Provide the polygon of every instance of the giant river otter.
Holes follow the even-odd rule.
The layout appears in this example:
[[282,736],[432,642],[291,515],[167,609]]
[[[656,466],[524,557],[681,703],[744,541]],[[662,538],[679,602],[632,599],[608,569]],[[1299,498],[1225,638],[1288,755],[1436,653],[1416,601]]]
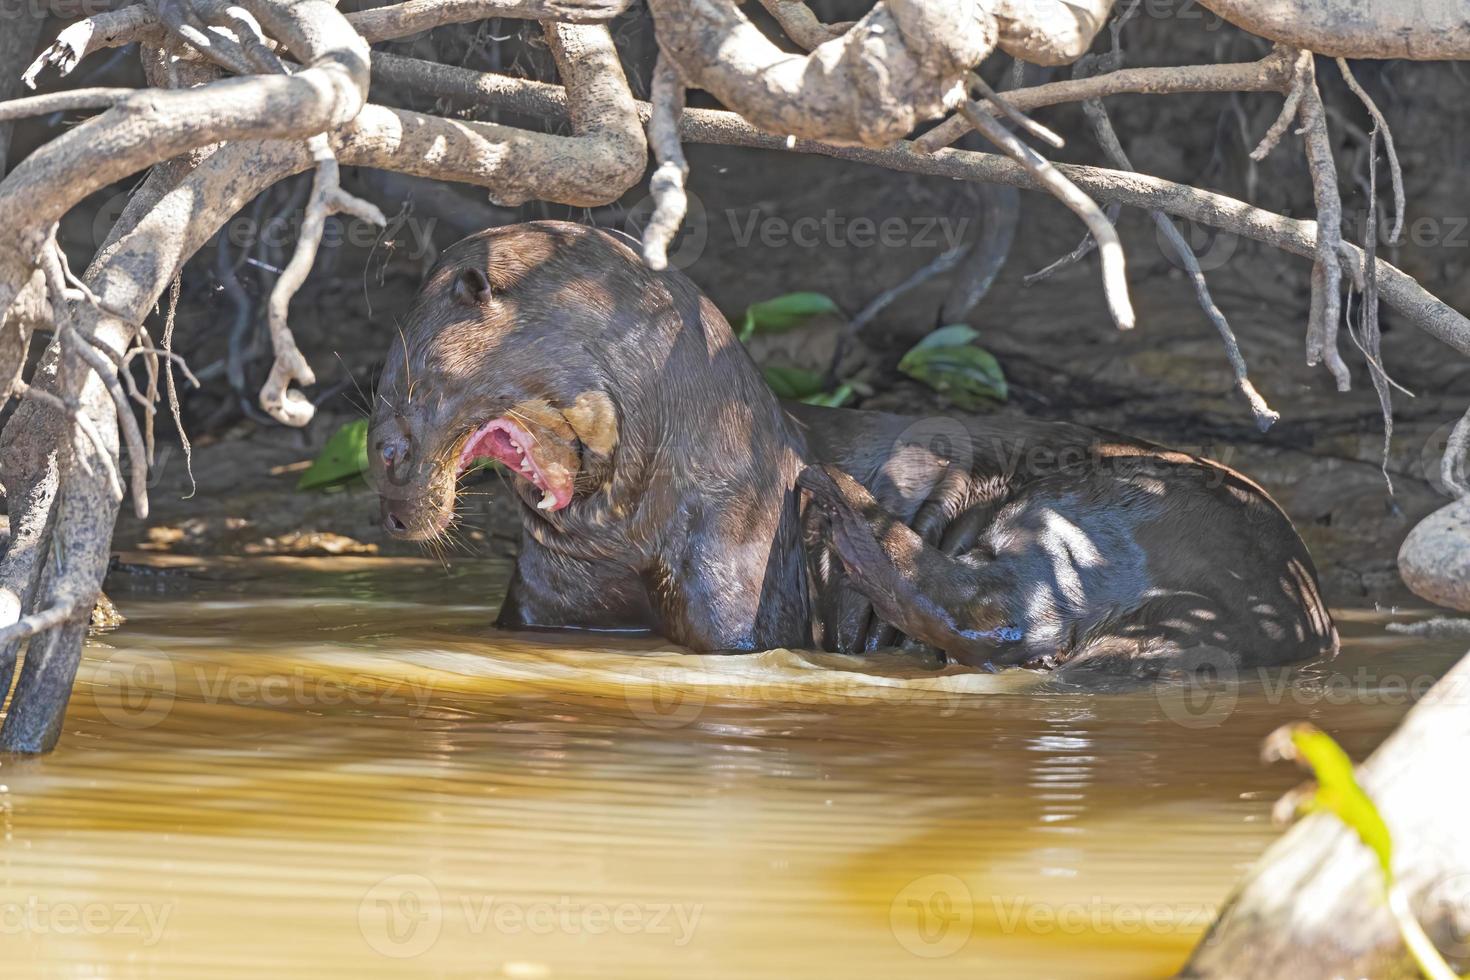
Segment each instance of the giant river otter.
[[478,457],[506,463],[522,504],[523,546],[498,622],[505,627],[650,629],[699,652],[818,646],[852,653],[896,644],[928,645],[976,667],[1165,664],[1192,650],[1217,651],[1242,666],[1290,662],[1335,652],[1338,637],[1319,595],[1313,562],[1286,517],[1259,486],[1217,463],[1081,426],[1006,418],[931,419],[783,404],[774,396],[719,312],[683,274],[647,270],[629,248],[606,233],[562,222],[536,222],[480,232],[446,250],[417,297],[403,336],[393,341],[375,400],[368,453],[388,532],[409,539],[435,538],[452,522],[458,480]]

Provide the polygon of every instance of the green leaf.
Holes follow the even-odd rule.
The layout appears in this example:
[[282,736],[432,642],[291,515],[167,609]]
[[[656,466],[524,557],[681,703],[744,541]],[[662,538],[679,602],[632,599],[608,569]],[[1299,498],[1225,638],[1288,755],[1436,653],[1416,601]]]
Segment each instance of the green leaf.
[[367,445],[368,419],[358,419],[342,426],[330,437],[323,449],[307,470],[303,472],[296,485],[297,490],[324,489],[348,483],[366,473],[368,466]]
[[966,345],[978,338],[979,334],[971,325],[961,323],[943,326],[936,329],[914,346],[913,350],[928,349],[938,347],[949,347]]
[[1310,724],[1298,723],[1281,728],[1268,739],[1268,746],[1282,756],[1292,758],[1313,771],[1318,787],[1298,806],[1301,811],[1325,810],[1332,813],[1357,833],[1360,838],[1376,855],[1387,885],[1393,882],[1391,834],[1375,805],[1357,782],[1352,761],[1331,737]]
[[899,370],[939,391],[964,408],[981,408],[988,402],[1003,401],[1008,397],[1007,383],[999,363],[991,353],[971,343],[978,335],[974,329],[963,323],[939,328],[910,349],[899,362]]
[[1395,880],[1392,869],[1392,845],[1390,832],[1376,806],[1357,781],[1352,761],[1332,738],[1308,723],[1294,723],[1277,728],[1265,741],[1266,759],[1284,758],[1291,759],[1312,770],[1317,780],[1316,785],[1294,791],[1279,802],[1278,808],[1286,804],[1298,814],[1320,811],[1330,812],[1358,834],[1360,840],[1376,855],[1382,875],[1388,909],[1393,916],[1406,946],[1426,980],[1465,980],[1456,976],[1417,920],[1405,891]]
[[822,392],[804,397],[799,400],[807,404],[831,407],[841,407],[851,400],[855,392],[853,386],[847,383],[843,383],[833,392]]
[[763,369],[764,378],[775,394],[780,398],[797,400],[807,398],[822,393],[824,386],[823,377],[816,372],[795,367],[771,366]]
[[841,315],[841,311],[834,301],[824,294],[813,292],[795,292],[751,305],[746,309],[739,337],[744,342],[756,334],[779,333],[793,329],[818,316],[825,315]]

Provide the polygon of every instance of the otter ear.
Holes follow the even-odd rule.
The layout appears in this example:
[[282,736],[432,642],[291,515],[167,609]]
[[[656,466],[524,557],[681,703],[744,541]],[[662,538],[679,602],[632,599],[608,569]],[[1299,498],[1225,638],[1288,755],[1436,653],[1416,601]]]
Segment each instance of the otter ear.
[[490,284],[484,272],[478,268],[470,267],[459,271],[456,275],[453,287],[453,297],[456,303],[464,306],[475,307],[483,304],[491,298],[492,292]]

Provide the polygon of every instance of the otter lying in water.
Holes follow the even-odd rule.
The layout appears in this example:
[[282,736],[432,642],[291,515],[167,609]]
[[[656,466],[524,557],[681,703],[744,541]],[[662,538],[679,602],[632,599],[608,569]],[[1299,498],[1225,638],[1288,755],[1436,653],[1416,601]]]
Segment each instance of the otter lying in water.
[[779,403],[717,309],[682,274],[645,269],[632,250],[605,233],[558,221],[483,231],[446,250],[416,299],[402,342],[391,349],[375,401],[369,455],[388,533],[413,540],[437,537],[453,520],[457,481],[477,458],[494,458],[509,467],[522,504],[523,546],[498,622],[505,627],[649,629],[700,652],[819,646],[851,653],[899,643],[932,645],[962,663],[985,665],[1165,661],[1192,650],[1220,651],[1242,666],[1295,661],[1336,651],[1337,634],[1320,599],[1311,558],[1285,516],[1261,488],[1217,463],[1079,426],[1014,419],[932,420]]

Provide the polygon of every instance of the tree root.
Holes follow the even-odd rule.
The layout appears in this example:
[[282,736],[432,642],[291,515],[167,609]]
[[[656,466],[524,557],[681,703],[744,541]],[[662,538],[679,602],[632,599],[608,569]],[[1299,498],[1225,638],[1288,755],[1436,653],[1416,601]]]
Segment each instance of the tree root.
[[379,227],[386,225],[386,218],[376,206],[346,193],[340,188],[339,165],[326,135],[317,135],[309,141],[309,148],[316,165],[316,173],[294,254],[273,288],[268,305],[268,321],[275,358],[270,373],[259,394],[260,407],[282,424],[301,427],[309,423],[314,414],[314,406],[300,391],[289,387],[292,381],[304,386],[315,383],[314,373],[297,346],[287,321],[290,301],[303,284],[315,261],[328,216],[345,213]]
[[1119,329],[1132,329],[1136,322],[1127,289],[1125,263],[1121,243],[1112,224],[1097,204],[1054,166],[1029,147],[1022,143],[993,117],[979,111],[975,104],[968,102],[959,109],[974,128],[1024,168],[1038,184],[1056,197],[1083,220],[1098,245],[1101,258],[1104,289],[1111,315]]
[[[1225,316],[1213,300],[1201,268],[1192,248],[1168,216],[1154,209],[1150,215],[1161,235],[1190,278],[1198,301],[1207,318],[1219,334],[1234,375],[1236,388],[1247,401],[1258,429],[1264,433],[1280,418],[1280,414],[1271,409],[1250,380],[1247,365],[1236,337]],[[1084,111],[1104,152],[1117,167],[1127,170],[1134,169],[1118,138],[1103,104],[1097,100],[1089,100],[1083,104]]]
[[918,122],[938,116],[960,93],[965,74],[993,49],[997,30],[994,19],[974,0],[943,4],[906,0],[883,0],[842,36],[821,43],[806,56],[788,54],[769,41],[744,15],[732,0],[650,0],[660,51],[675,63],[687,84],[705,89],[757,127],[772,133],[846,144],[884,146],[908,134]]
[[[1005,92],[1006,102],[1022,112],[1053,105],[1121,94],[1171,94],[1209,92],[1279,92],[1292,82],[1292,55],[1288,49],[1277,48],[1257,62],[1164,68],[1132,68],[1081,79],[1070,79]],[[951,145],[974,127],[966,117],[959,113],[913,140],[913,148],[922,153],[932,153]],[[995,110],[983,106],[981,111],[994,116]]]
[[1292,62],[1291,79],[1281,111],[1258,144],[1249,155],[1251,161],[1260,162],[1276,147],[1298,115],[1303,94],[1311,79],[1312,52],[1304,50],[1295,52]]
[[[1147,175],[1074,164],[1053,165],[1083,191],[1100,200],[1169,214],[1310,258],[1317,254],[1317,222],[1278,215],[1231,197]],[[680,117],[680,135],[683,142],[810,153],[908,173],[1007,185],[1030,190],[1042,189],[1037,179],[1020,165],[994,154],[952,149],[923,154],[908,140],[883,149],[845,146],[807,140],[790,141],[761,130],[729,111],[689,108]],[[1381,258],[1374,258],[1381,298],[1427,334],[1470,357],[1470,320],[1425,290],[1416,280]],[[457,94],[476,98],[486,106],[532,111],[552,119],[568,119],[567,92],[559,86],[503,79],[492,86],[476,87],[481,73],[435,65],[440,80],[452,80]],[[1010,103],[1024,109],[1028,103],[1016,97],[1022,92],[1048,89],[1045,105],[1061,101],[1060,93],[1108,91],[1108,80],[1135,70],[1125,70],[1076,82],[1071,80],[1005,93]],[[1343,241],[1339,251],[1354,266],[1364,262],[1362,249]],[[457,163],[446,173],[446,179],[477,182]],[[634,111],[645,121],[652,114],[649,103],[637,102]],[[354,125],[367,126],[367,112]],[[369,107],[373,114],[394,111]],[[397,168],[408,167],[407,160],[398,160]]]
[[1470,496],[1470,478],[1467,478],[1467,455],[1470,455],[1470,409],[1456,424],[1446,442],[1446,448],[1441,460],[1441,481],[1445,488],[1457,499]]
[[[1400,239],[1406,206],[1402,172],[1391,129],[1386,119],[1374,101],[1358,82],[1346,59],[1339,57],[1336,61],[1345,82],[1349,88],[1359,99],[1375,124],[1375,130],[1383,139],[1390,170],[1394,207],[1394,221],[1388,237],[1388,244],[1396,244]],[[1370,226],[1372,235],[1377,235],[1377,226]],[[1370,154],[1373,149],[1370,145]]]
[[[961,322],[990,290],[1008,257],[1019,221],[1019,193],[1013,188],[983,184],[979,189],[981,193],[981,228],[978,237],[957,266],[957,271],[951,278],[950,289],[940,308],[940,319],[944,324]],[[1115,211],[1108,219],[1112,222],[1117,215]]]
[[684,107],[685,88],[672,62],[660,54],[655,67],[650,96],[651,110],[647,128],[648,142],[659,165],[648,182],[655,206],[643,235],[642,254],[645,264],[656,271],[666,269],[668,262],[667,252],[684,218],[687,208],[685,184],[689,170],[678,135],[679,119]]
[[1340,392],[1351,389],[1351,374],[1341,356],[1337,341],[1341,316],[1341,207],[1335,163],[1326,126],[1325,111],[1316,84],[1312,58],[1305,59],[1305,77],[1298,111],[1306,146],[1307,159],[1312,181],[1318,228],[1316,256],[1311,278],[1312,289],[1306,347],[1306,362],[1310,366],[1325,362]]

